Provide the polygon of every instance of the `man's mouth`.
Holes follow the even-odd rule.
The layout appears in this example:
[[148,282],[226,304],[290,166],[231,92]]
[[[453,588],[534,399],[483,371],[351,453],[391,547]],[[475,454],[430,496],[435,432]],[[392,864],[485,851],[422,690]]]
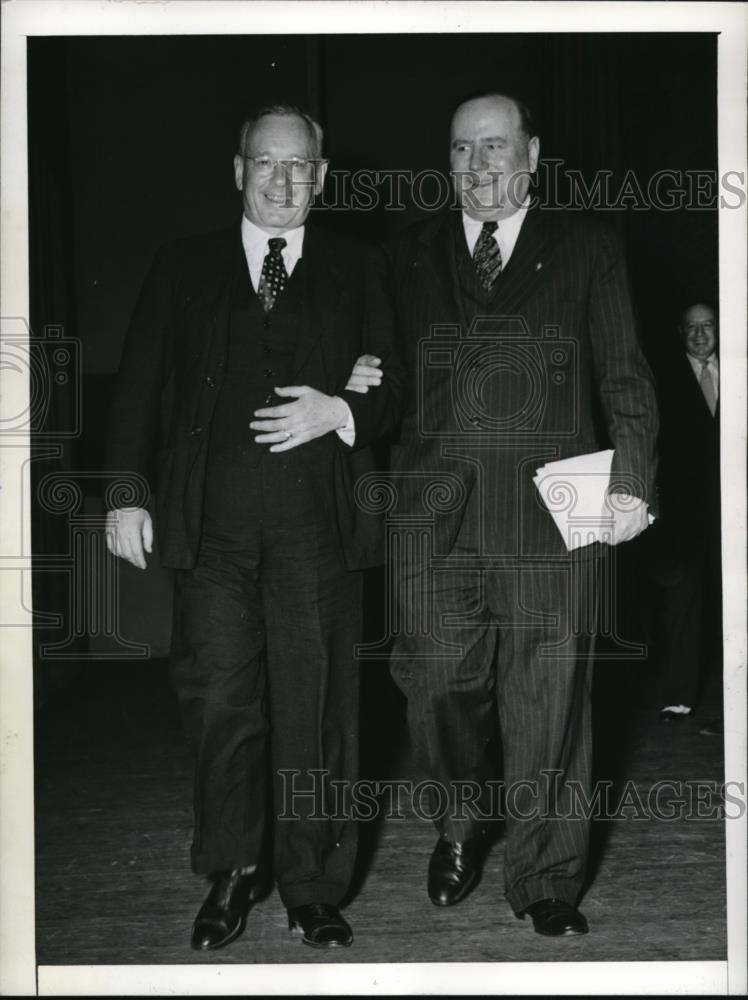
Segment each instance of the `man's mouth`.
[[495,174],[479,177],[474,174],[468,175],[463,184],[466,189],[480,189],[491,188],[497,186],[500,175]]

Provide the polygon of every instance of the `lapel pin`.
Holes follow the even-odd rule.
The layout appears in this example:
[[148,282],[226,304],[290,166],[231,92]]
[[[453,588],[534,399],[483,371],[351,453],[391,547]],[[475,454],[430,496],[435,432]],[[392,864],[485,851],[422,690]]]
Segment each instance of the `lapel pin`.
[[538,271],[543,268],[541,267],[543,266],[542,261],[538,261],[535,266],[535,270]]

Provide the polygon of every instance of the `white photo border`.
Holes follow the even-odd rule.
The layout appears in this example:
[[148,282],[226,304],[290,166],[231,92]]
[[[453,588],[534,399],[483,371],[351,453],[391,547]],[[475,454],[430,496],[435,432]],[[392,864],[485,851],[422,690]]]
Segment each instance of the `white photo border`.
[[[0,995],[214,994],[509,994],[745,994],[748,897],[746,893],[747,817],[726,823],[728,946],[727,962],[546,963],[361,965],[35,966],[32,635],[29,620],[30,596],[29,517],[21,518],[17,498],[28,497],[28,444],[0,446],[0,605],[3,625],[0,684]],[[719,166],[742,172],[745,191],[745,72],[748,32],[746,3],[677,3],[347,2],[292,2],[177,0],[166,2],[63,0],[10,0],[2,4],[0,194],[2,201],[0,312],[3,317],[29,317],[26,65],[27,36],[183,35],[490,32],[716,32],[718,38]],[[746,788],[746,504],[746,199],[739,208],[719,212],[722,436],[726,775]],[[0,386],[0,420],[29,405],[19,379]]]

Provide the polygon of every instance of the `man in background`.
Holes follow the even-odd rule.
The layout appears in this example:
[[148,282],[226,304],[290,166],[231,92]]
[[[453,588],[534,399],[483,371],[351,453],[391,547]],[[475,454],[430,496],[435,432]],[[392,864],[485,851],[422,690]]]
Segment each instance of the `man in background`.
[[[379,524],[356,509],[351,489],[357,475],[374,467],[368,445],[397,421],[402,380],[393,345],[393,319],[382,257],[349,240],[335,237],[308,224],[308,214],[325,178],[321,127],[306,114],[285,104],[261,110],[243,125],[233,173],[243,201],[243,218],[232,229],[171,243],[157,253],[128,330],[111,417],[108,466],[118,473],[157,474],[155,523],[162,563],[175,570],[176,586],[171,668],[187,735],[196,757],[192,870],[210,877],[212,885],[193,925],[192,946],[200,951],[222,947],[242,933],[250,906],[266,893],[274,873],[291,928],[299,928],[306,944],[322,947],[351,945],[353,932],[338,910],[349,885],[356,851],[354,824],[335,816],[320,778],[348,784],[357,778],[358,678],[353,652],[361,627],[361,569],[379,561]],[[110,551],[144,569],[154,530],[146,508],[111,511],[107,536]],[[382,360],[383,384],[369,394],[345,388],[356,358],[369,351]],[[158,442],[163,387],[172,391],[165,442]],[[274,866],[263,849],[268,832],[273,834]]]
[[[661,520],[655,533],[655,575],[662,588],[662,722],[680,722],[692,715],[699,698],[704,669],[714,654],[718,659],[721,633],[721,553],[720,508],[718,319],[716,310],[706,302],[690,304],[682,313],[678,327],[679,349],[669,356],[659,379],[661,418],[659,484]],[[719,720],[704,727],[711,732],[721,730]]]

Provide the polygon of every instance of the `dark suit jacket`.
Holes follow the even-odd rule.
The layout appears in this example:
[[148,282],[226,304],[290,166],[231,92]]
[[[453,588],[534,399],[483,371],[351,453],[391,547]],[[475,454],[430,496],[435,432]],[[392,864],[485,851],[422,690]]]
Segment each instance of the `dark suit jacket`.
[[[226,363],[232,281],[249,280],[238,225],[232,229],[170,243],[159,251],[147,276],[128,331],[110,416],[107,463],[109,472],[136,473],[155,483],[156,520],[162,563],[173,568],[190,568],[195,563],[199,542],[211,422]],[[351,406],[356,428],[355,446],[350,450],[334,432],[299,447],[319,503],[334,521],[342,554],[349,568],[362,568],[380,561],[380,527],[375,517],[358,510],[352,498],[355,478],[374,467],[369,445],[397,422],[403,378],[396,348],[386,260],[382,254],[348,239],[321,232],[307,222],[303,251],[303,315],[294,364],[293,384],[306,384],[325,393],[341,395]],[[383,358],[384,385],[366,395],[343,391],[357,356],[369,352]],[[165,435],[160,435],[163,398],[169,398]]]
[[[467,511],[481,511],[484,552],[505,555],[562,555],[566,549],[532,482],[537,467],[549,461],[615,446],[613,473],[627,491],[652,503],[654,494],[657,411],[652,377],[639,345],[622,249],[612,230],[575,212],[529,211],[484,323],[471,325],[464,311],[455,264],[454,240],[464,240],[460,213],[453,211],[413,226],[399,237],[393,250],[398,315],[409,370],[416,373],[400,440],[392,460],[396,469],[408,471],[408,483],[418,484],[411,471],[456,473],[462,485],[462,500],[436,516],[437,552],[450,551]],[[410,500],[418,507],[422,501],[414,492]],[[480,483],[480,498],[471,497]]]
[[658,480],[660,509],[663,533],[672,544],[699,548],[703,544],[719,546],[720,511],[719,404],[716,414],[712,416],[690,363],[680,344],[674,344],[672,349],[657,368],[661,421],[659,444],[660,459]]

